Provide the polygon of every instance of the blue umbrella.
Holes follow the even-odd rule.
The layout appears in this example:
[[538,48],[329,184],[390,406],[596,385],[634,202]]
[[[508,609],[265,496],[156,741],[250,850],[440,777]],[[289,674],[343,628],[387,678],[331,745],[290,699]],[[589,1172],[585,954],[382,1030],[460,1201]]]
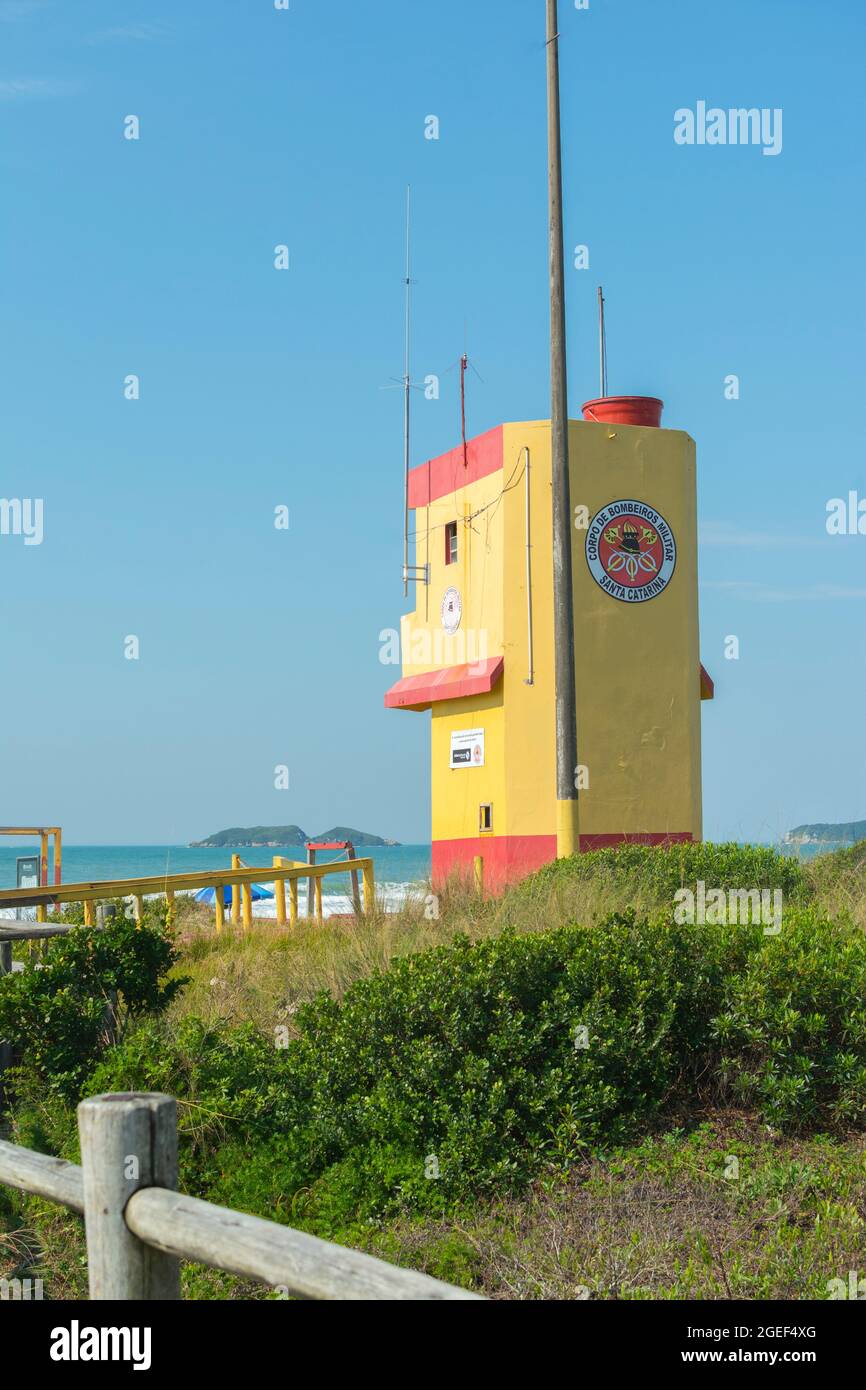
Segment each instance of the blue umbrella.
[[[202,903],[213,904],[215,900],[215,887],[206,887],[194,893],[194,900]],[[272,899],[275,894],[258,884],[251,884],[251,897],[253,901],[268,899]],[[223,901],[225,906],[230,906],[232,901],[232,889],[230,885],[225,885],[223,889]]]

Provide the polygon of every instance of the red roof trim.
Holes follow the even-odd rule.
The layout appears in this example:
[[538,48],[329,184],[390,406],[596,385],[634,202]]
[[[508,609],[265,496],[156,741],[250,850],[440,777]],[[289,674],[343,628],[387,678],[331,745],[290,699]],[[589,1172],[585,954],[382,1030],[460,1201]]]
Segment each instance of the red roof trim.
[[489,693],[501,678],[504,668],[504,657],[499,656],[475,663],[468,663],[442,668],[418,675],[403,678],[395,683],[384,697],[385,708],[427,709],[433,703]]
[[409,476],[409,507],[415,509],[422,507],[502,468],[503,464],[503,427],[499,426],[467,442],[468,463],[464,465],[463,444],[411,470]]

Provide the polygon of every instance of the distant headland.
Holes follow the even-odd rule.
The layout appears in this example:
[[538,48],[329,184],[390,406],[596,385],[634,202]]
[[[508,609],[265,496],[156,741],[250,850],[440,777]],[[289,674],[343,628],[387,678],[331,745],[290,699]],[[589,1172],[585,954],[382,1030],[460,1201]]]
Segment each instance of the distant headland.
[[200,841],[190,842],[189,848],[279,848],[303,846],[310,841],[351,841],[355,846],[372,847],[397,846],[399,842],[343,826],[337,826],[315,835],[309,835],[298,825],[277,826],[233,827],[210,836]]
[[790,844],[812,844],[829,842],[838,843],[854,843],[866,839],[866,819],[856,822],[832,824],[828,823],[805,824],[794,828],[785,835],[783,843]]

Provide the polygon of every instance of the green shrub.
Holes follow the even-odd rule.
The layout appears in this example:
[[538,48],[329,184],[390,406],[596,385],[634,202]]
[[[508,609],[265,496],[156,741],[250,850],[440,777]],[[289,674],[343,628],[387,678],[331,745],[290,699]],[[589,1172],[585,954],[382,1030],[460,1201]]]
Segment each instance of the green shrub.
[[786,916],[784,930],[763,949],[744,973],[733,974],[725,981],[724,1002],[711,1030],[723,1053],[718,1062],[719,1078],[739,1101],[758,1106],[768,1123],[790,1130],[864,1123],[866,1119],[866,941],[862,932],[817,919],[802,910]]
[[104,1049],[123,1040],[130,1022],[165,1009],[184,982],[165,978],[177,958],[172,942],[159,926],[138,925],[124,916],[116,916],[105,928],[73,927],[68,934],[50,939],[43,961],[26,961],[23,970],[0,978],[0,1035],[21,1051],[21,1069],[34,1080],[68,1100],[74,1100]]
[[626,879],[661,906],[672,901],[677,889],[694,886],[700,879],[710,888],[736,888],[779,889],[792,901],[810,897],[810,885],[799,862],[768,847],[722,843],[688,842],[661,847],[625,845],[585,853],[549,863],[519,886],[516,892],[534,894],[541,888],[551,887],[561,882]]
[[[389,1169],[398,1151],[412,1156],[401,1190],[419,1204],[438,1190],[455,1193],[521,1184],[546,1160],[572,1162],[580,1150],[603,1139],[618,1140],[661,1103],[692,1047],[681,1024],[697,1002],[695,933],[616,918],[595,930],[571,927],[532,937],[507,935],[472,946],[466,940],[396,962],[387,973],[356,983],[339,1004],[324,996],[300,1012],[301,1037],[292,1050],[293,1079],[306,1110],[306,1146],[314,1172],[370,1146],[385,1153]],[[435,1158],[440,1177],[433,1182],[424,1174],[426,1158]]]
[[324,994],[297,1014],[298,1039],[279,1050],[248,1028],[223,1034],[186,1019],[170,1046],[151,1023],[110,1055],[90,1082],[94,1089],[157,1088],[181,1094],[190,1163],[213,1197],[227,1204],[271,1210],[290,1199],[293,1214],[329,1234],[351,1219],[378,1215],[397,1205],[437,1211],[472,1194],[520,1187],[545,1165],[568,1166],[592,1146],[622,1141],[674,1094],[691,1085],[706,1063],[710,1024],[728,973],[740,969],[762,940],[759,929],[698,930],[616,916],[598,928],[569,927],[528,936],[508,934],[473,945],[466,941],[397,960],[388,971],[355,983],[339,1003]]

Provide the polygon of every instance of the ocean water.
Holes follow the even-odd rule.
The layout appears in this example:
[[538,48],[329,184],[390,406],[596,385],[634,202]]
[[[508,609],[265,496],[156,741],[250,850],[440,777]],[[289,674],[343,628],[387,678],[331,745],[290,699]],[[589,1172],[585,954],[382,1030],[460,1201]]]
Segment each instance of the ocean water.
[[[183,846],[97,846],[63,845],[62,874],[65,883],[157,876],[231,866],[231,849],[193,849]],[[426,893],[431,871],[431,845],[425,844],[369,848],[358,852],[373,859],[377,897],[386,910],[397,910],[407,897]],[[351,911],[351,884],[347,874],[326,879],[323,885],[323,913],[327,916]],[[278,850],[241,848],[237,850],[246,866],[262,868],[261,885],[274,888],[267,871],[276,852],[287,858],[305,858],[302,846]],[[36,844],[0,842],[0,888],[16,887],[16,857],[39,852]],[[775,846],[783,853],[806,860],[846,845],[826,843],[797,846]],[[253,903],[253,914],[262,918],[275,917],[274,900]],[[342,859],[341,852],[318,852],[318,862]],[[300,892],[301,912],[306,910],[306,882],[302,881]],[[14,916],[16,911],[0,909],[0,918]],[[22,909],[30,917],[34,910]]]
[[[62,853],[62,878],[64,883],[156,876],[185,872],[207,871],[215,867],[230,867],[232,849],[193,849],[183,846],[84,846],[63,844]],[[377,897],[389,911],[396,909],[410,893],[422,893],[431,873],[431,848],[429,844],[363,848],[357,854],[373,859]],[[296,846],[281,850],[242,848],[236,850],[244,864],[252,868],[262,867],[261,885],[273,888],[268,872],[275,854],[285,858],[305,859],[304,847]],[[351,911],[351,883],[348,874],[325,878],[323,885],[323,911],[326,916]],[[22,844],[0,843],[0,888],[16,887],[16,857],[38,853],[38,845]],[[266,900],[252,904],[254,916],[275,917],[275,902]],[[316,862],[336,861],[344,857],[341,852],[319,851]],[[301,911],[305,910],[306,884],[302,882],[300,890]]]
[[783,843],[777,847],[782,855],[797,858],[805,862],[824,854],[831,853],[839,850],[852,848],[853,841],[822,841],[813,843],[797,844],[789,844]]

